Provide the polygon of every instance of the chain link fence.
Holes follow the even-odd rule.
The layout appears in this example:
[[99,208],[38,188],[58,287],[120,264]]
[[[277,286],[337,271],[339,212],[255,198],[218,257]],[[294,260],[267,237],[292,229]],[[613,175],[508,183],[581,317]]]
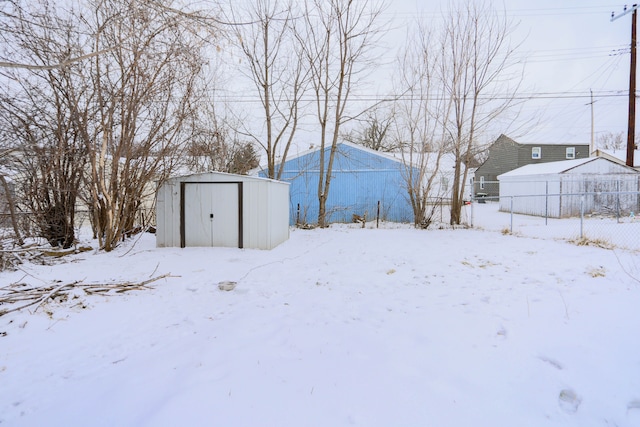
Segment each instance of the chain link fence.
[[541,238],[572,240],[609,247],[640,251],[640,216],[638,216],[640,204],[640,191],[613,191],[599,192],[561,193],[555,193],[503,196],[489,196],[475,197],[468,211],[468,225],[472,227]]

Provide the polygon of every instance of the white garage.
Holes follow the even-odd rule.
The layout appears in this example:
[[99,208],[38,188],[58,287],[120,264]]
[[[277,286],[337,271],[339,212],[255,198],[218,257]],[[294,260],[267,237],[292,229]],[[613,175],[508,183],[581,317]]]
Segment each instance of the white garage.
[[582,212],[593,214],[607,213],[628,215],[632,212],[637,212],[640,205],[638,194],[640,187],[640,174],[637,170],[602,157],[592,157],[588,158],[527,165],[498,176],[500,183],[500,211],[556,218],[578,217]]
[[157,198],[156,219],[157,224],[156,243],[158,247],[230,247],[260,249],[272,249],[289,238],[289,184],[275,180],[216,172],[211,172],[170,178],[158,188]]

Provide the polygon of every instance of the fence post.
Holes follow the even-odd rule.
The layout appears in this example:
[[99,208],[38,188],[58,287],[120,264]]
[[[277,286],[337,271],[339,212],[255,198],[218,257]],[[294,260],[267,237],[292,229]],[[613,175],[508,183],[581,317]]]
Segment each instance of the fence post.
[[620,180],[617,180],[616,183],[616,191],[617,189],[616,198],[616,215],[617,221],[619,224],[620,220]]
[[548,225],[548,185],[548,181],[545,181],[546,186],[545,191],[545,225]]
[[379,228],[380,209],[380,201],[378,201],[377,204],[376,224],[376,228]]
[[584,217],[584,194],[582,194],[580,200],[580,238],[582,239],[584,238],[584,234],[583,230],[584,226],[583,227]]
[[513,202],[514,196],[510,196],[510,233],[513,233]]
[[[471,208],[470,223],[470,227],[473,228],[474,226],[474,209],[475,201],[473,195],[471,197]],[[441,216],[441,221],[442,219],[442,214]]]
[[297,207],[297,212],[296,221],[296,225],[300,225],[300,205],[298,202]]

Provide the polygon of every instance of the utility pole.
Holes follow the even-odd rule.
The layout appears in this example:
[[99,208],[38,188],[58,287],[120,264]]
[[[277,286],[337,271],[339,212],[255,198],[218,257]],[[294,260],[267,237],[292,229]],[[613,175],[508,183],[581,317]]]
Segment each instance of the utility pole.
[[590,103],[589,103],[591,111],[591,136],[590,143],[589,156],[593,155],[594,150],[595,152],[594,130],[594,107],[593,92],[590,88]]
[[624,11],[620,14],[616,16],[612,11],[611,22],[627,14],[632,12],[631,50],[630,73],[629,96],[629,105],[628,126],[627,145],[626,166],[634,167],[635,134],[635,106],[636,76],[636,26],[638,5],[634,4],[629,10],[625,5]]

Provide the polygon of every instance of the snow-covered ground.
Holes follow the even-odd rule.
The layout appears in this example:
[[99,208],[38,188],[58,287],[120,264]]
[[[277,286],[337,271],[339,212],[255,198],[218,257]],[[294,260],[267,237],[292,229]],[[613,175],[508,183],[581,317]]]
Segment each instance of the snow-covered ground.
[[[145,234],[110,253],[84,252],[53,266],[26,264],[18,271],[0,273],[0,287],[21,283],[37,286],[70,283],[138,283],[170,273],[169,277],[148,284],[153,289],[119,294],[87,296],[78,289],[68,302],[52,303],[0,316],[0,426],[333,426],[519,426],[640,426],[640,261],[636,252],[572,244],[562,240],[502,234],[485,225],[481,230],[415,230],[407,227],[365,228],[338,225],[326,230],[292,230],[290,240],[270,251],[217,248],[155,248],[154,235]],[[217,285],[225,280],[238,282],[233,291],[221,291]]]
[[632,216],[618,218],[614,216],[586,215],[582,218],[568,218],[558,219],[516,214],[512,215],[507,212],[499,212],[499,202],[489,202],[485,204],[475,204],[465,207],[465,222],[471,224],[476,228],[480,228],[488,230],[507,231],[520,235],[550,239],[561,239],[573,241],[584,240],[607,247],[615,247],[621,249],[640,250],[640,217]]

